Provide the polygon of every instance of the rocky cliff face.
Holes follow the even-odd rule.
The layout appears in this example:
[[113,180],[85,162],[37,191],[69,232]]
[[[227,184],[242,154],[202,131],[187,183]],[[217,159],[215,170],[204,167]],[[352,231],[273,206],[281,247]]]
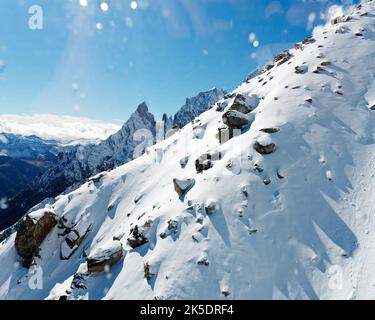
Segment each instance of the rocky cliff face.
[[199,93],[197,96],[186,99],[186,102],[175,115],[173,119],[173,124],[182,127],[186,125],[208,109],[208,107],[214,104],[224,96],[226,92],[221,89],[214,88],[208,91]]

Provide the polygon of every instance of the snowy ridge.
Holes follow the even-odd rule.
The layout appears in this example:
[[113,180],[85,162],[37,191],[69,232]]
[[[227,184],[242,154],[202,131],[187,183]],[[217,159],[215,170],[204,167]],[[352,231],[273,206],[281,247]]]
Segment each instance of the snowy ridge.
[[[28,270],[14,264],[23,260],[16,253],[14,233],[0,245],[0,298],[37,299],[218,299],[372,299],[375,295],[375,279],[372,267],[375,261],[373,228],[375,150],[374,112],[370,98],[375,79],[375,2],[370,1],[329,26],[317,28],[312,36],[289,51],[281,54],[258,76],[249,80],[170,138],[147,149],[143,156],[111,171],[95,177],[70,194],[60,196],[45,209],[55,214],[59,222],[47,235],[40,247],[39,257],[34,257],[35,268],[43,268],[44,280],[42,290],[31,290],[28,284]],[[246,117],[233,110],[235,102],[255,95],[259,97],[259,104]],[[90,253],[99,259],[97,253],[109,252],[105,258],[112,266],[105,272],[90,272]],[[67,260],[61,260],[58,253],[68,240],[79,246]],[[233,128],[228,132],[233,138],[221,144],[217,138],[218,130],[227,130],[223,120]],[[231,107],[234,117],[229,119],[227,112]],[[99,260],[94,267],[99,269],[104,260]],[[203,164],[195,161],[205,154]],[[64,229],[76,232],[66,235]]]

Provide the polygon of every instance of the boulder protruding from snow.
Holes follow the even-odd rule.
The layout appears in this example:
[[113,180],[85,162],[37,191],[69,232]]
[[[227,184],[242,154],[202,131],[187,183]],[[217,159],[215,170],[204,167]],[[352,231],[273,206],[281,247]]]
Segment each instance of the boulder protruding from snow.
[[240,129],[245,126],[249,124],[250,122],[247,116],[244,114],[240,112],[232,110],[228,110],[223,116],[223,123],[227,125],[229,128],[233,128]]
[[27,215],[22,219],[17,232],[15,240],[15,247],[18,253],[24,260],[24,266],[28,268],[31,266],[33,258],[38,254],[40,246],[51,231],[57,223],[57,219],[55,214],[53,211],[42,209],[31,213]]
[[270,154],[274,152],[276,148],[276,145],[268,135],[263,135],[257,140],[254,146],[255,149],[258,153],[263,154]]
[[205,210],[208,215],[210,215],[216,212],[219,208],[219,203],[215,200],[211,199],[207,201],[205,205]]
[[232,104],[230,108],[230,110],[232,110],[240,112],[244,114],[247,114],[251,112],[253,108],[246,103],[246,97],[240,94],[237,94],[234,99]]
[[113,241],[96,249],[88,256],[87,261],[88,272],[102,272],[116,264],[122,258],[123,254],[123,247],[121,241]]
[[201,173],[204,171],[206,171],[212,168],[214,163],[213,162],[221,159],[221,153],[219,152],[215,152],[213,153],[209,153],[201,155],[195,162],[195,166],[197,173]]
[[195,179],[179,179],[175,178],[174,180],[173,178],[174,188],[175,190],[179,196],[182,196],[188,192],[195,184]]
[[148,240],[143,231],[139,229],[138,225],[137,225],[130,229],[130,235],[127,241],[130,247],[131,247],[134,249],[143,245],[144,244],[148,243]]
[[303,74],[307,72],[308,71],[308,67],[306,66],[296,66],[295,69],[295,73],[299,74]]
[[61,249],[60,256],[61,260],[68,260],[74,253],[79,247],[91,229],[91,224],[87,223],[87,221],[82,221],[74,227],[70,231],[65,238],[61,245]]

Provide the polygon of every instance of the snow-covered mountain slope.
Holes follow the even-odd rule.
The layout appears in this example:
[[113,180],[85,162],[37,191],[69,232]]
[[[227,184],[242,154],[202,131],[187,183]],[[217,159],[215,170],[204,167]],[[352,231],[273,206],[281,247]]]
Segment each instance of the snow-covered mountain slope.
[[[144,152],[145,148],[151,146],[157,141],[164,140],[165,136],[175,133],[178,129],[173,129],[172,117],[164,116],[162,122],[157,122],[153,114],[149,112],[146,102],[139,105],[137,109],[119,131],[100,143],[80,145],[59,153],[58,158],[42,176],[34,179],[32,183],[22,190],[14,197],[8,201],[8,207],[4,210],[0,210],[0,231],[8,227],[17,221],[32,207],[46,198],[57,196],[69,187],[75,187],[91,176],[103,171],[112,169],[140,156]],[[215,88],[206,92],[199,93],[196,97],[189,98],[184,106],[180,108],[175,118],[185,124],[195,118],[196,115],[205,111],[214,103],[224,96],[224,91]]]
[[36,136],[44,140],[54,140],[64,144],[80,144],[93,143],[107,138],[112,134],[118,131],[121,126],[113,123],[108,123],[101,121],[81,117],[61,116],[44,114],[26,115],[18,115],[0,114],[0,132],[9,133],[20,136]]
[[[79,299],[271,299],[373,299],[375,295],[375,278],[372,268],[375,261],[373,232],[374,228],[375,113],[371,97],[375,79],[375,2],[371,1],[329,26],[317,28],[312,36],[289,51],[280,55],[256,77],[244,83],[230,95],[170,138],[148,149],[143,156],[111,171],[98,175],[70,194],[58,196],[54,202],[26,216],[19,231],[0,244],[0,297],[6,299]],[[38,238],[30,236],[37,230]],[[221,143],[217,138],[219,128]]]

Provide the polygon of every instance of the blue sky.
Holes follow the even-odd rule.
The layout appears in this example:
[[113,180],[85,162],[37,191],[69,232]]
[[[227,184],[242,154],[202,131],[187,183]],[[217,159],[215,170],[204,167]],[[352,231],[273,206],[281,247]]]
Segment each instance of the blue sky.
[[[215,86],[229,90],[234,88],[258,65],[263,65],[277,52],[289,47],[309,34],[313,25],[322,23],[321,15],[330,5],[355,2],[351,1],[297,0],[268,1],[264,0],[146,0],[140,1],[116,0],[2,0],[0,6],[0,113],[48,113],[81,116],[113,121],[126,119],[144,99],[158,116],[164,113],[173,114],[184,102],[185,98]],[[28,12],[30,5],[40,5],[43,10],[43,30],[31,30],[28,25],[30,16]],[[108,10],[102,10],[101,2],[108,3]]]

